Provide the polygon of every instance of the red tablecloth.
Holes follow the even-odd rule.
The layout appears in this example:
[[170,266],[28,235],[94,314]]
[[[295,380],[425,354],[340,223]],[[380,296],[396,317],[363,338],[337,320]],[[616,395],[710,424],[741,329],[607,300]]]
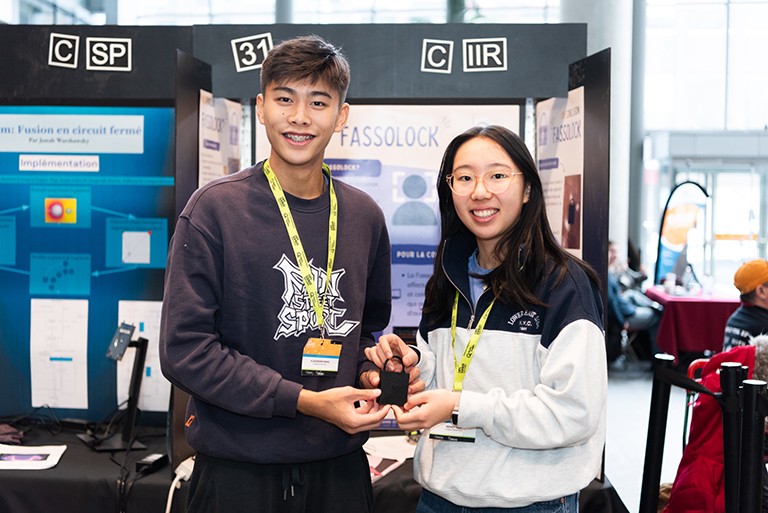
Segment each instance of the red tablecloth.
[[692,296],[684,296],[668,295],[659,285],[646,289],[646,295],[664,306],[664,310],[659,327],[657,342],[660,349],[676,357],[681,353],[710,351],[717,352],[722,351],[725,325],[729,317],[738,307],[740,303],[739,298],[716,294],[709,296],[700,295]]

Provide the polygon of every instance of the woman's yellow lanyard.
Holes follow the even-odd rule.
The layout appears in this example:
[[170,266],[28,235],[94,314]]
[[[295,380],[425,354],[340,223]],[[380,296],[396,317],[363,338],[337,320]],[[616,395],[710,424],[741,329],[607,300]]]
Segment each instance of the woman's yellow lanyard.
[[458,392],[462,391],[463,387],[463,382],[474,354],[474,352],[491,310],[495,301],[495,297],[480,318],[476,327],[470,338],[459,362],[456,357],[455,346],[457,321],[458,316],[459,293],[457,289],[452,310],[451,329],[451,333],[452,347],[454,355],[454,378],[453,391]]
[[323,312],[327,293],[332,274],[336,248],[338,211],[338,206],[330,170],[327,165],[323,163],[323,171],[328,177],[330,201],[330,210],[328,234],[328,251],[325,283],[322,300],[320,299],[315,281],[312,273],[288,204],[280,183],[267,160],[263,165],[264,172],[276,201],[288,233],[290,240],[308,296],[317,318],[317,322],[321,332],[321,337],[325,339],[324,316]]

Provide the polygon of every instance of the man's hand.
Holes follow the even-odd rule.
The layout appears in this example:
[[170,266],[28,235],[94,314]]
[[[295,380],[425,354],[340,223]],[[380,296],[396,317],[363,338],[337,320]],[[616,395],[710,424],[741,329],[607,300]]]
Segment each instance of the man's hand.
[[[319,392],[302,389],[299,395],[297,409],[300,413],[322,419],[351,434],[367,431],[378,427],[390,409],[388,405],[379,405],[375,400],[381,393],[379,389],[363,390],[347,386],[334,388]],[[356,404],[360,402],[360,407]]]

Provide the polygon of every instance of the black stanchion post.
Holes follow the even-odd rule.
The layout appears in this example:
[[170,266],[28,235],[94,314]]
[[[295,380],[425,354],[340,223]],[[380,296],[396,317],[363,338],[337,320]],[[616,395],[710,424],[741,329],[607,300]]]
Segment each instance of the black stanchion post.
[[766,381],[754,380],[744,380],[742,393],[743,399],[743,408],[741,438],[741,458],[739,492],[739,513],[760,513],[762,501],[762,470],[765,415],[759,411],[758,405],[759,395],[766,385]]
[[669,403],[671,384],[659,378],[659,370],[664,368],[671,369],[674,359],[673,355],[663,354],[657,354],[654,358],[654,374],[651,399],[643,475],[640,498],[639,513],[657,513],[660,480]]
[[725,507],[725,513],[739,513],[739,485],[740,475],[739,454],[741,446],[741,407],[739,393],[739,387],[743,377],[741,364],[733,362],[723,362],[720,368],[720,381],[722,392],[723,440],[723,463]]

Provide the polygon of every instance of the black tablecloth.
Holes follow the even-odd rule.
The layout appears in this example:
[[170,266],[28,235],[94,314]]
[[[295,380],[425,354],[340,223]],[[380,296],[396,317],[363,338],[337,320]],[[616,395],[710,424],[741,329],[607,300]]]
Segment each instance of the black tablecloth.
[[[118,463],[111,461],[109,453],[97,453],[80,440],[74,432],[65,430],[55,436],[39,428],[25,435],[22,445],[29,446],[52,445],[66,445],[67,449],[56,467],[43,470],[0,470],[0,512],[19,513],[53,512],[60,513],[109,513],[117,510],[118,484],[125,452],[114,453],[114,458]],[[136,480],[127,492],[127,512],[144,513],[165,511],[168,494],[173,477],[173,473],[169,464],[155,473]],[[127,461],[128,469],[135,469],[135,461],[151,453],[165,453],[165,429],[145,429],[139,432],[139,439],[148,449],[130,451]],[[183,488],[174,492],[172,513],[183,513],[186,490]]]
[[[0,470],[0,512],[19,513],[52,511],[58,513],[109,513],[117,510],[118,484],[121,474],[120,465],[114,462],[122,463],[126,452],[114,453],[112,460],[110,454],[95,452],[83,443],[74,432],[64,431],[55,436],[39,429],[25,435],[24,445],[66,445],[67,449],[56,467],[45,470]],[[412,479],[412,460],[407,460],[404,464],[374,483],[375,513],[409,513],[415,511],[421,487]],[[158,471],[133,482],[127,495],[127,513],[164,512],[169,491],[174,475],[169,464]],[[601,482],[595,481],[581,493],[580,502],[581,513],[628,513],[625,507],[608,480]],[[134,469],[136,460],[152,453],[166,453],[165,430],[144,429],[139,434],[139,439],[148,449],[129,452],[127,462],[128,469]],[[187,489],[183,482],[182,487],[174,491],[172,513],[183,513]]]

